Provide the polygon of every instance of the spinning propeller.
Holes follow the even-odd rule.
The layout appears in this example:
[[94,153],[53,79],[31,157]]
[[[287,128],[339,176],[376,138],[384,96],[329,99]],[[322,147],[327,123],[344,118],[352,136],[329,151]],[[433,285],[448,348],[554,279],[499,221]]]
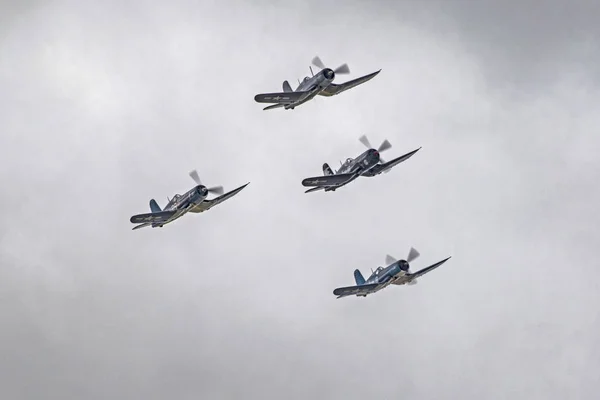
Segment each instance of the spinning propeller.
[[[380,153],[385,151],[391,148],[392,146],[390,142],[389,142],[386,138],[376,150]],[[366,135],[362,135],[359,139],[360,142],[368,148],[371,149],[373,148]],[[385,162],[380,156],[380,163],[385,163]],[[389,169],[385,171],[384,172],[390,171],[389,170]]]
[[[345,63],[333,70],[334,75],[332,76],[328,76],[329,79],[333,79],[333,76],[335,76],[335,74],[349,74],[350,72],[348,65]],[[315,56],[312,61],[312,64],[319,68],[322,70],[328,69],[327,68],[318,56]]]
[[[220,195],[224,193],[223,187],[221,186],[216,186],[208,188],[207,189],[208,192],[216,195]],[[204,186],[201,182],[201,181],[197,172],[197,170],[194,170],[189,173],[190,176],[195,182],[198,185]]]
[[[405,261],[409,263],[409,264],[420,256],[420,253],[415,249],[411,247],[408,255]],[[393,257],[387,254],[385,260],[387,265],[389,265],[398,261],[398,260]],[[414,279],[407,284],[411,285],[417,284],[417,279]],[[410,269],[406,272],[410,273]]]

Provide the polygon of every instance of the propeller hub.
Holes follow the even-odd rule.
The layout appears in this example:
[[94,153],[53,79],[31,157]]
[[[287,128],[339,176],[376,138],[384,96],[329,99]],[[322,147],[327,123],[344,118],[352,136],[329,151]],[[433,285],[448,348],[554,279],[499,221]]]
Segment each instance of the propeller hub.
[[398,263],[399,266],[402,271],[408,272],[409,270],[409,265],[407,261],[405,260],[400,260]]
[[380,154],[377,150],[373,149],[372,149],[371,153],[369,158],[370,158],[372,163],[376,163],[379,162],[380,158]]
[[335,76],[335,72],[332,70],[328,68],[324,70],[323,73],[326,79],[331,80],[333,80]]
[[200,186],[197,186],[197,193],[201,196],[206,196],[208,193],[208,191],[206,187],[202,185],[198,185]]

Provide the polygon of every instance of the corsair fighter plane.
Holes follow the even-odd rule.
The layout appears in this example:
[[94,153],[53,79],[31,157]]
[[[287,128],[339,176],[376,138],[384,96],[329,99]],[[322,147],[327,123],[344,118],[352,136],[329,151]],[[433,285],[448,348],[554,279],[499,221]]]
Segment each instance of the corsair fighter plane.
[[372,177],[380,174],[384,172],[388,173],[390,169],[414,155],[420,148],[412,151],[406,154],[386,162],[380,157],[380,153],[385,151],[392,147],[388,140],[384,140],[378,149],[373,149],[365,134],[358,139],[369,149],[354,159],[349,158],[342,164],[338,170],[334,172],[326,162],[322,165],[323,176],[307,178],[302,181],[302,185],[306,187],[313,187],[304,193],[307,193],[319,190],[329,191],[333,191],[351,182],[360,176]]
[[[182,195],[176,193],[174,196],[162,210],[155,200],[151,199],[149,205],[152,212],[132,216],[129,221],[135,224],[140,224],[131,229],[134,230],[149,226],[156,227],[162,227],[166,224],[170,223],[184,215],[188,212],[199,213],[203,212],[232,197],[246,187],[249,183],[227,193],[223,194],[223,186],[217,186],[208,188],[202,184],[196,170],[189,172],[190,177],[194,180],[197,186]],[[220,195],[212,199],[207,199],[208,193]]]
[[258,94],[254,98],[256,102],[263,103],[276,103],[266,107],[262,110],[268,110],[282,107],[287,110],[292,109],[312,99],[318,95],[329,97],[339,94],[351,88],[366,82],[376,76],[381,70],[372,73],[341,84],[336,84],[332,82],[337,74],[349,74],[350,70],[347,64],[343,64],[334,70],[326,67],[317,55],[312,61],[313,64],[322,70],[315,75],[310,67],[312,77],[305,77],[303,81],[298,83],[300,84],[294,91],[287,80],[283,82],[283,92]]
[[366,281],[358,268],[354,272],[356,286],[336,288],[332,293],[339,298],[354,295],[361,297],[366,297],[367,295],[375,293],[391,284],[398,285],[405,285],[403,284],[413,285],[417,283],[417,278],[429,272],[445,263],[451,256],[417,272],[411,274],[409,263],[416,259],[420,254],[416,249],[411,248],[406,260],[397,260],[388,254],[385,261],[388,266],[384,268],[379,266]]

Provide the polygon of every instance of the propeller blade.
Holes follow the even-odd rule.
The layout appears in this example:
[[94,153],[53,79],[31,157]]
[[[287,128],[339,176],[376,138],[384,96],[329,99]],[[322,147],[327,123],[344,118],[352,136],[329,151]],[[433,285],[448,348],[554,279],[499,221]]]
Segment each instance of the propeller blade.
[[223,194],[223,186],[214,186],[207,189],[206,189],[208,192],[209,193],[221,195]]
[[193,169],[195,170],[189,172],[190,177],[194,180],[197,185],[202,185],[202,184],[198,175],[197,170]]
[[415,249],[411,247],[411,248],[407,257],[406,261],[409,263],[411,262],[420,256],[420,253]]
[[[385,160],[384,159],[380,157],[379,160],[380,164],[385,164]],[[390,170],[388,169],[389,170],[385,170],[384,173]]]
[[408,282],[408,285],[415,285],[419,282],[418,281],[416,278],[414,279],[413,280]]
[[344,74],[349,74],[350,72],[348,65],[345,63],[335,69],[334,72],[336,75],[339,74],[343,75]]
[[378,152],[383,152],[391,148],[392,146],[390,142],[386,139],[381,144],[378,149]]
[[388,265],[389,265],[398,261],[398,260],[393,257],[389,255],[386,255],[385,261],[387,266]]
[[372,148],[371,144],[366,136],[367,135],[362,135],[359,139],[360,142],[368,148]]
[[318,56],[315,56],[312,61],[312,64],[321,69],[325,69],[326,68],[322,61],[321,60]]

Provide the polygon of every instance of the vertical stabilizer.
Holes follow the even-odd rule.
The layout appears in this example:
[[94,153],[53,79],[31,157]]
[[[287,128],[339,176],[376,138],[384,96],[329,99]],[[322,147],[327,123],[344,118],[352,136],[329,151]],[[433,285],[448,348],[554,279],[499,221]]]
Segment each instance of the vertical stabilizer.
[[283,91],[286,92],[293,92],[293,91],[288,81],[286,79],[283,83]]
[[365,284],[365,280],[363,276],[359,270],[357,268],[354,272],[354,274],[355,280],[357,285],[361,285]]
[[162,211],[160,207],[154,199],[151,199],[149,204],[151,212],[156,213],[157,213]]
[[328,164],[329,163],[324,163],[322,167],[324,176],[325,175],[333,175],[334,173]]

